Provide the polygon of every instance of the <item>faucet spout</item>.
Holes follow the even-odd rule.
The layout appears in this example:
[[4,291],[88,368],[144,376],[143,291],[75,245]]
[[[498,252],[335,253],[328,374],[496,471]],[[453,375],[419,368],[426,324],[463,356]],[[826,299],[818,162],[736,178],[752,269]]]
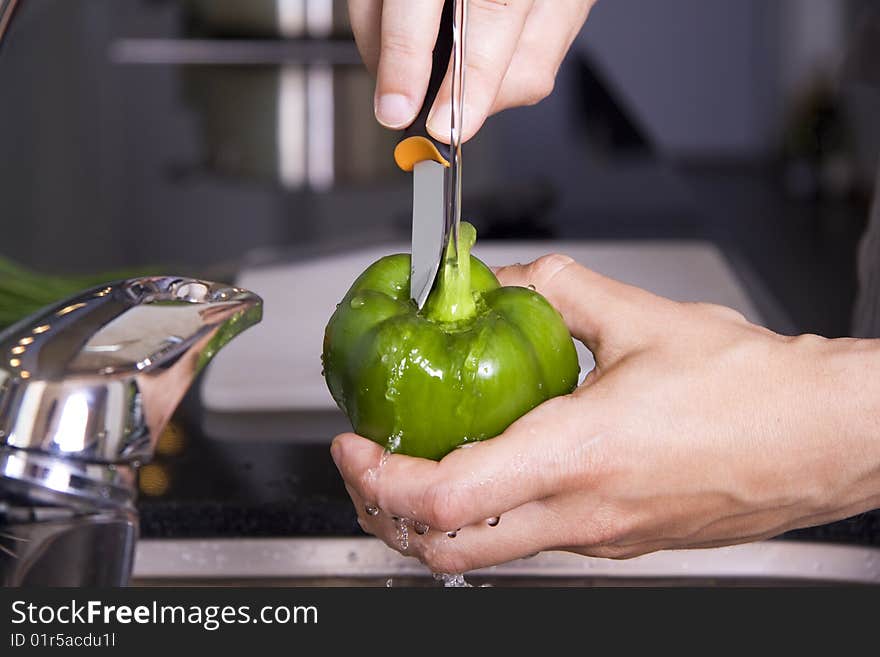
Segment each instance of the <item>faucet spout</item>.
[[0,333],[0,584],[121,585],[128,580],[137,530],[135,479],[138,466],[152,458],[157,439],[198,373],[234,337],[262,319],[262,299],[250,291],[222,284],[187,278],[164,276],[129,279],[93,288],[43,310]]
[[131,279],[88,290],[21,321],[0,335],[0,447],[25,449],[77,460],[118,464],[149,460],[155,441],[197,374],[218,351],[236,335],[261,320],[262,299],[248,291],[216,283],[176,277],[151,277]]

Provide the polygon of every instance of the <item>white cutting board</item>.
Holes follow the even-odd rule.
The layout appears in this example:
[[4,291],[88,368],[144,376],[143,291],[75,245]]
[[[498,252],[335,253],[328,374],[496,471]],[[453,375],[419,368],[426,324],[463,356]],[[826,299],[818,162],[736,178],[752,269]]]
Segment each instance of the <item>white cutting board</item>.
[[[335,308],[357,276],[370,264],[386,254],[408,251],[407,243],[384,246],[294,263],[243,270],[236,283],[264,297],[264,320],[227,344],[210,365],[202,389],[203,403],[209,411],[286,411],[336,409],[322,377],[320,358],[324,328]],[[624,242],[488,242],[479,243],[474,253],[490,266],[530,261],[550,252],[565,253],[593,270],[677,300],[714,302],[737,309],[753,322],[761,323],[761,318],[719,250],[712,243],[692,241],[633,241]],[[594,365],[589,351],[577,343],[583,377]]]

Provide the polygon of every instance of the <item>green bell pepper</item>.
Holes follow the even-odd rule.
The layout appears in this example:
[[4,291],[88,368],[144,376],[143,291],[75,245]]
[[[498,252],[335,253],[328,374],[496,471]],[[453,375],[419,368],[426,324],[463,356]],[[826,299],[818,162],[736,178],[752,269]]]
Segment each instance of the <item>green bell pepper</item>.
[[433,289],[421,311],[409,297],[410,255],[389,255],[375,262],[356,280],[332,316],[325,330],[322,358],[326,383],[336,403],[348,416],[355,431],[397,453],[438,460],[461,444],[497,436],[518,418],[547,399],[571,392],[577,385],[579,369],[574,343],[559,313],[539,293],[523,287],[502,287],[490,269],[470,254],[477,233],[469,223],[461,223],[457,259],[451,244]]

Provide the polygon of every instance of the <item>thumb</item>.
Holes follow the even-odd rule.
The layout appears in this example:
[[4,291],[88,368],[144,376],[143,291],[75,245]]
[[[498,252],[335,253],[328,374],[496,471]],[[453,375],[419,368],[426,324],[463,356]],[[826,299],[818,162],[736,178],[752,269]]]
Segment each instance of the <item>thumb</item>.
[[628,340],[644,334],[644,327],[638,327],[645,322],[645,311],[663,301],[660,297],[638,288],[604,276],[581,265],[567,255],[551,254],[542,257],[527,265],[517,264],[497,269],[496,274],[501,285],[531,287],[543,296],[559,311],[572,335],[583,343],[596,355],[613,344],[620,347],[628,346]]

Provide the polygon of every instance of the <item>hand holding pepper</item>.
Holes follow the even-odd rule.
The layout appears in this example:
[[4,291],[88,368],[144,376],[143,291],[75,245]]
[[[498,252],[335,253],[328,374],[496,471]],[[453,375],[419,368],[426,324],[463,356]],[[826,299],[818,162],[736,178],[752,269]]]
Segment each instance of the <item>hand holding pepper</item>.
[[[431,527],[425,535],[410,534],[406,553],[416,556],[436,572],[461,572],[506,561],[548,549],[561,549],[594,556],[624,558],[662,549],[718,546],[766,538],[793,528],[829,522],[880,506],[880,341],[783,336],[749,323],[737,312],[720,306],[674,302],[592,273],[564,256],[552,255],[525,266],[504,267],[497,276],[503,285],[533,285],[560,311],[572,334],[592,349],[598,366],[574,393],[549,400],[518,420],[497,438],[454,451],[438,462],[392,454],[380,468],[381,446],[351,433],[336,437],[331,450],[359,514],[361,526],[399,550],[393,516],[414,519]],[[365,514],[366,504],[382,509],[376,517]],[[499,516],[501,522],[491,527],[487,519]],[[460,529],[454,539],[445,532]]]

